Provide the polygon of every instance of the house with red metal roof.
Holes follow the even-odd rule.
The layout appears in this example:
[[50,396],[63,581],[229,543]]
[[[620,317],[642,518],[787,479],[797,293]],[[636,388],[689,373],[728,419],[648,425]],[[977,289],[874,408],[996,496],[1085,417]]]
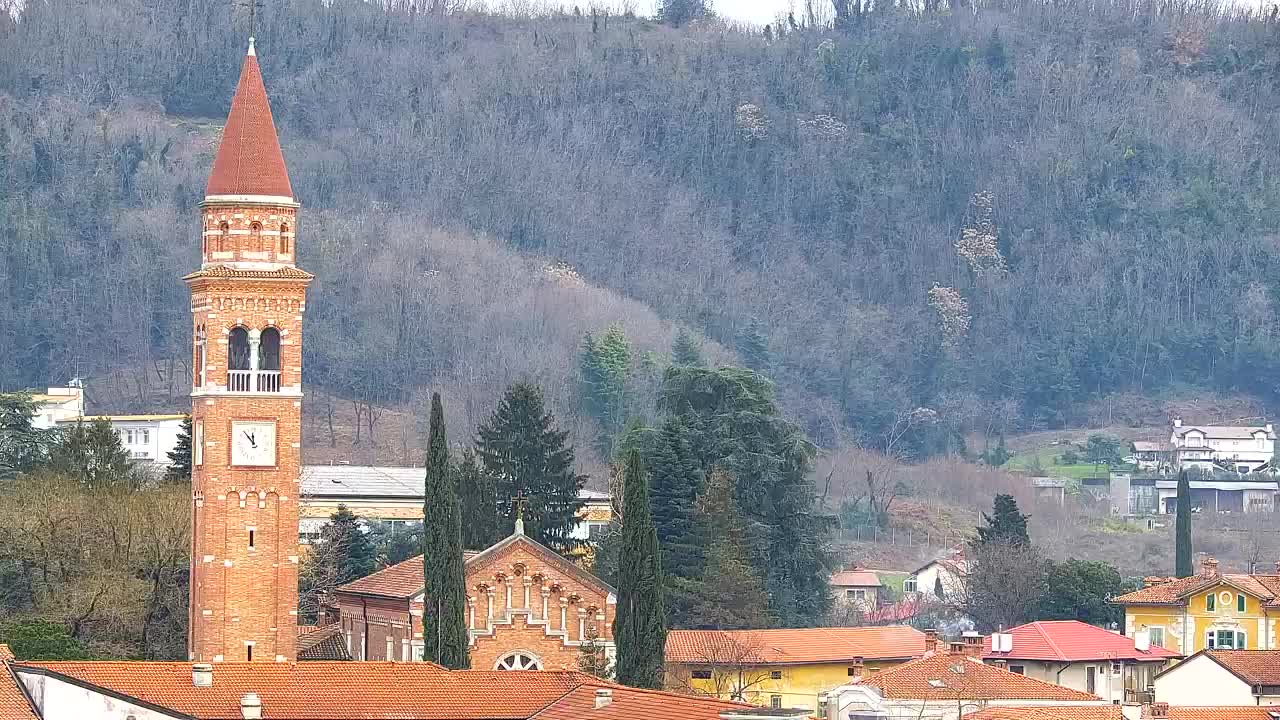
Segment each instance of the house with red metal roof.
[[1075,620],[1033,622],[984,638],[983,662],[1000,666],[1010,671],[1097,695],[1110,702],[1135,703],[1151,700],[1150,689],[1157,674],[1179,657],[1178,653],[1144,642],[1140,644],[1132,638]]

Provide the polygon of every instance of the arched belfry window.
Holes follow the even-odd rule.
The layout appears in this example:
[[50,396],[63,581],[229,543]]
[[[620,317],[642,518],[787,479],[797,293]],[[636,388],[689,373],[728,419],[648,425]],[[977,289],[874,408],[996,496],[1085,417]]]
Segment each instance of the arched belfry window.
[[268,327],[262,331],[259,347],[259,359],[258,368],[261,370],[280,371],[280,333],[276,328]]
[[279,247],[279,252],[283,254],[288,254],[290,251],[290,242],[286,235],[289,231],[289,227],[288,224],[281,224],[280,228]]
[[235,327],[230,332],[228,338],[228,369],[246,371],[251,369],[251,358],[249,336],[247,329],[243,327]]

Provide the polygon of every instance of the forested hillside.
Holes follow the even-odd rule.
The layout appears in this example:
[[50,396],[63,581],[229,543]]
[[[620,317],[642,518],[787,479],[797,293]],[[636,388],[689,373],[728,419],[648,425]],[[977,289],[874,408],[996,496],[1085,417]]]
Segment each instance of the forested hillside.
[[[861,15],[834,29],[782,22],[762,34],[702,20],[676,30],[649,20],[574,12],[539,18],[419,13],[407,2],[279,0],[260,11],[259,53],[303,217],[298,246],[302,265],[319,276],[308,303],[308,381],[338,396],[395,406],[431,386],[448,388],[486,413],[506,383],[524,376],[541,383],[563,416],[583,405],[576,392],[583,335],[619,322],[638,351],[666,355],[677,325],[706,336],[705,352],[727,359],[765,344],[782,403],[821,444],[854,436],[879,447],[888,439],[917,454],[953,447],[960,432],[1060,426],[1078,419],[1082,403],[1102,393],[1191,385],[1275,397],[1280,348],[1274,309],[1280,289],[1280,145],[1280,23],[1273,17],[1226,17],[1186,4],[1129,1],[1028,3]],[[182,275],[198,265],[196,210],[245,47],[244,23],[229,0],[29,0],[18,19],[0,24],[0,390],[41,385],[87,374],[98,397],[138,408],[179,401],[185,382],[190,327]],[[937,413],[925,432],[898,432],[921,406]],[[175,394],[156,394],[154,378],[177,384]]]

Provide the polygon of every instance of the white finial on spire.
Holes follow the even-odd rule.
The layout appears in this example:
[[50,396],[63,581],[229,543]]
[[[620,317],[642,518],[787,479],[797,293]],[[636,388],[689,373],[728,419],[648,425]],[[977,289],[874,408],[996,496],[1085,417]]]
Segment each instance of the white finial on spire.
[[251,36],[249,40],[247,55],[250,56],[256,56],[255,48],[254,43],[255,39]]
[[524,522],[522,517],[518,516],[515,522],[514,531],[514,535],[524,535]]

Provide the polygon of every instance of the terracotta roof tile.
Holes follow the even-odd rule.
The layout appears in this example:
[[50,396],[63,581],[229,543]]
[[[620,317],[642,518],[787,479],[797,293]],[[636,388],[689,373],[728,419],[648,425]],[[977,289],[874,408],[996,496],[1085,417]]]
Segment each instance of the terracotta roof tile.
[[0,720],[39,720],[26,695],[19,686],[17,679],[13,676],[10,665],[15,657],[7,644],[0,644]]
[[1094,695],[1038,680],[991,666],[961,655],[949,654],[938,654],[875,673],[861,680],[860,684],[876,687],[886,698],[907,699],[952,700],[960,693],[967,699],[1092,701],[1101,699]]
[[591,679],[581,673],[548,671],[449,671],[429,663],[351,662],[252,663],[215,663],[212,688],[193,687],[190,663],[164,662],[98,662],[30,663],[13,666],[21,671],[27,668],[63,676],[203,720],[241,720],[240,697],[252,691],[261,698],[264,717],[274,720],[349,720],[377,718],[413,718],[419,720],[512,720],[528,718]]
[[831,577],[829,584],[833,586],[848,587],[878,587],[882,585],[878,575],[874,571],[863,569],[856,569],[852,570],[845,570],[834,573]]
[[[1280,707],[1254,706],[1228,706],[1204,707],[1172,706],[1168,708],[1167,720],[1275,720],[1280,714],[1272,714],[1280,712]],[[1147,720],[1155,717],[1149,712],[1149,708],[1143,708],[1142,719]]]
[[[610,684],[606,685],[585,685],[573,690],[545,709],[534,715],[532,720],[660,720],[718,720],[722,711],[747,709],[751,706],[713,698],[637,689]],[[612,692],[611,703],[599,709],[595,708],[596,689],[607,686]]]
[[184,276],[183,280],[190,280],[200,278],[238,278],[272,280],[289,279],[312,279],[314,275],[294,267],[282,267],[272,270],[250,270],[233,268],[220,265],[202,269]]
[[326,626],[314,628],[309,632],[300,634],[297,639],[296,649],[298,659],[307,661],[338,660],[348,661],[352,659],[342,636],[340,623],[334,623]]
[[1280,685],[1280,650],[1207,650],[1202,652],[1251,685]]
[[293,194],[258,62],[251,46],[244,63],[206,189],[206,195],[261,195],[292,198]]
[[726,631],[704,630],[673,630],[668,633],[665,649],[666,662],[691,664],[704,663],[722,658],[728,655],[740,660],[745,659],[762,664],[792,664],[844,662],[860,657],[866,660],[915,658],[924,655],[924,633],[906,626],[876,627],[780,629]]
[[1057,707],[1031,706],[1006,706],[992,707],[966,714],[964,720],[1123,720],[1122,707],[1115,705],[1105,705],[1103,706],[1061,706]]
[[1261,599],[1267,607],[1280,607],[1280,576],[1273,574],[1223,574],[1211,576],[1200,575],[1158,583],[1114,598],[1111,602],[1119,605],[1140,604],[1163,605],[1180,605],[1185,603],[1187,597],[1215,584],[1224,583],[1232,585]]
[[1012,652],[993,653],[991,636],[984,638],[984,659],[1009,659],[1072,662],[1092,660],[1122,660],[1159,661],[1180,657],[1177,653],[1155,646],[1146,651],[1137,651],[1133,639],[1078,621],[1041,621],[1026,624],[1006,631],[1013,636]]

